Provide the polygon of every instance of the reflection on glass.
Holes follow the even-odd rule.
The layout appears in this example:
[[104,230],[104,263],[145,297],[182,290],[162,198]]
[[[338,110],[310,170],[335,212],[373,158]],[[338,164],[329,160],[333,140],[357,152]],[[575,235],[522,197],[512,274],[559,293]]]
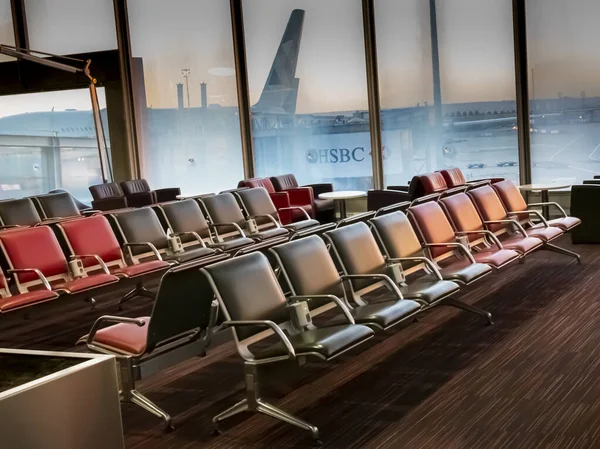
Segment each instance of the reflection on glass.
[[600,2],[587,0],[527,0],[527,22],[530,93],[532,168],[532,178],[534,182],[576,183],[600,173],[600,78],[600,51],[598,45],[600,30],[597,23],[600,16]]
[[337,189],[369,189],[372,184],[372,173],[361,3],[357,0],[299,0],[282,2],[278,0],[247,1],[243,2],[251,101],[256,172],[258,176],[273,176],[293,172],[301,183],[332,182]]
[[134,70],[135,93],[138,113],[142,124],[142,167],[144,175],[154,188],[180,186],[184,194],[197,194],[234,188],[243,176],[243,171],[233,54],[229,3],[225,1],[203,0],[177,0],[166,2],[162,0],[128,0]]
[[[91,198],[88,187],[102,182],[99,158],[88,89],[0,97],[0,199],[17,198],[45,193],[53,189],[62,188],[69,190],[79,201],[90,202]],[[109,146],[109,135],[106,117],[104,89],[99,87],[98,93],[107,140]]]

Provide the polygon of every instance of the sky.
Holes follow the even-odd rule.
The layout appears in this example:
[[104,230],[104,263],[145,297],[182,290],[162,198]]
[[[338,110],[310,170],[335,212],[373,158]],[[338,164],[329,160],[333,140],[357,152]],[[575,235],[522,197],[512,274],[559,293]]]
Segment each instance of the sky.
[[[365,63],[360,0],[243,0],[251,102],[258,100],[291,11],[297,7],[306,11],[297,73],[300,83],[297,112],[314,113],[367,108]],[[209,104],[237,106],[228,0],[128,0],[133,57],[143,57],[148,107],[177,107],[176,84],[183,81],[181,68],[190,68],[189,84],[191,105],[200,106],[200,82],[208,82]],[[443,102],[450,103],[514,99],[514,67],[511,0],[438,0],[438,26]],[[600,95],[600,26],[600,0],[527,0],[530,65],[536,98],[554,98],[561,92],[566,96],[579,96],[582,90],[589,96]],[[404,107],[432,101],[431,49],[428,0],[375,0],[381,99],[383,108]],[[116,38],[110,30],[114,25],[111,0],[26,0],[33,48],[59,53],[116,48]],[[0,117],[20,109],[89,108],[89,102],[76,92],[59,99],[48,94],[27,102],[16,97],[0,97]],[[0,0],[0,39],[12,39],[6,23],[8,0]],[[95,17],[93,23],[83,19],[91,14]]]

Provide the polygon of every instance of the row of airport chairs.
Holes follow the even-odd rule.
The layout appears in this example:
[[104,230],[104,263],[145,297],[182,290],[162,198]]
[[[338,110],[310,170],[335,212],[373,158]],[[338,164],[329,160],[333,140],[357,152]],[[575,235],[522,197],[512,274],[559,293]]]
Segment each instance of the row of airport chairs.
[[[309,431],[314,439],[319,439],[319,428],[266,402],[259,393],[258,366],[285,361],[304,361],[311,358],[329,361],[369,340],[374,334],[411,321],[421,313],[441,305],[451,306],[483,316],[491,324],[492,314],[456,298],[463,286],[472,284],[548,245],[550,241],[577,225],[577,220],[570,217],[533,224],[529,217],[540,216],[514,195],[521,195],[514,185],[505,182],[411,206],[405,212],[397,211],[314,235],[306,236],[271,247],[268,252],[275,263],[275,268],[264,253],[255,252],[204,266],[181,266],[170,270],[163,276],[152,316],[133,318],[101,317],[82,340],[91,350],[120,356],[127,380],[123,398],[139,405],[171,424],[170,416],[135,389],[135,380],[188,357],[204,354],[216,324],[219,329],[231,328],[239,354],[244,360],[246,389],[245,398],[212,419],[215,424],[244,411],[259,412]],[[333,308],[339,313],[323,326],[314,325],[311,318]],[[271,337],[276,339],[272,345],[262,341]],[[218,324],[219,310],[225,320]],[[506,207],[519,209],[512,213]]]

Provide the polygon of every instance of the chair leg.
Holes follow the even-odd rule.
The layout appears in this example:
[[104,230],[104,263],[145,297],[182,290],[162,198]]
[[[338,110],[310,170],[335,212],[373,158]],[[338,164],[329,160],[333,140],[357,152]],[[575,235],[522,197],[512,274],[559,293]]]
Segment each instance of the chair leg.
[[146,297],[153,299],[157,296],[155,293],[149,290],[141,284],[137,284],[136,287],[131,290],[127,293],[118,301],[119,309],[121,309],[121,305],[135,297],[141,296]]
[[578,263],[581,264],[581,259],[579,254],[574,252],[558,246],[550,243],[545,243],[544,248],[550,251],[565,255],[576,258]]
[[490,325],[494,324],[493,322],[491,313],[485,310],[472,305],[466,303],[460,300],[453,298],[447,298],[441,302],[445,305],[453,307],[476,314],[485,317]]
[[319,436],[319,432],[318,428],[268,403],[261,399],[259,390],[257,366],[245,363],[246,398],[224,411],[217,415],[213,419],[213,423],[217,424],[226,419],[245,411],[258,412],[311,432],[312,438],[318,440]]
[[165,422],[167,429],[173,429],[170,415],[160,408],[146,397],[138,391],[134,389],[129,392],[130,396],[130,400],[129,401],[139,406],[145,410],[160,418],[162,418]]

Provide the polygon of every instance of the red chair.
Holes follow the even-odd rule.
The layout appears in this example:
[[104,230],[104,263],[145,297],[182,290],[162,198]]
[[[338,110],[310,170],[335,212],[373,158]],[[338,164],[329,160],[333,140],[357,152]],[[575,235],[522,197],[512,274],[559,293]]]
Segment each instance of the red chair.
[[437,171],[443,176],[449,189],[464,186],[474,186],[499,182],[504,180],[504,178],[491,178],[468,181],[466,179],[460,168],[455,167],[447,169]]
[[444,178],[439,172],[422,175],[420,178],[420,180],[424,190],[424,194],[427,195],[444,192],[449,188]]
[[291,188],[281,192],[276,191],[270,179],[266,178],[250,178],[252,179],[243,180],[238,183],[238,188],[244,187],[249,188],[262,187],[266,189],[278,211],[284,209],[280,212],[280,216],[282,224],[289,224],[293,222],[305,220],[306,216],[302,211],[298,210],[288,209],[294,207],[299,207],[305,210],[310,218],[314,218],[314,207],[313,209],[314,198],[312,188],[308,187]]
[[0,233],[0,245],[11,271],[15,273],[14,280],[19,293],[24,294],[42,287],[51,287],[54,292],[64,292],[70,294],[86,292],[118,282],[119,278],[111,274],[107,269],[103,269],[101,273],[90,275],[85,273],[80,277],[76,277],[70,273],[68,262],[54,233],[49,226],[39,226],[31,228],[20,228]]
[[154,298],[155,294],[145,288],[142,284],[141,279],[154,274],[160,274],[171,266],[169,263],[160,259],[141,262],[134,261],[129,265],[125,260],[124,255],[106,217],[101,214],[87,218],[73,220],[57,224],[68,246],[72,257],[81,257],[87,275],[100,272],[106,267],[110,273],[116,276],[129,279],[140,279],[137,283],[136,287],[119,300],[120,304],[136,296],[143,296]]
[[45,286],[44,288],[25,293],[14,295],[10,291],[7,280],[2,270],[0,268],[0,313],[4,313],[24,308],[36,304],[53,300],[59,297],[57,293],[52,291],[49,286]]

